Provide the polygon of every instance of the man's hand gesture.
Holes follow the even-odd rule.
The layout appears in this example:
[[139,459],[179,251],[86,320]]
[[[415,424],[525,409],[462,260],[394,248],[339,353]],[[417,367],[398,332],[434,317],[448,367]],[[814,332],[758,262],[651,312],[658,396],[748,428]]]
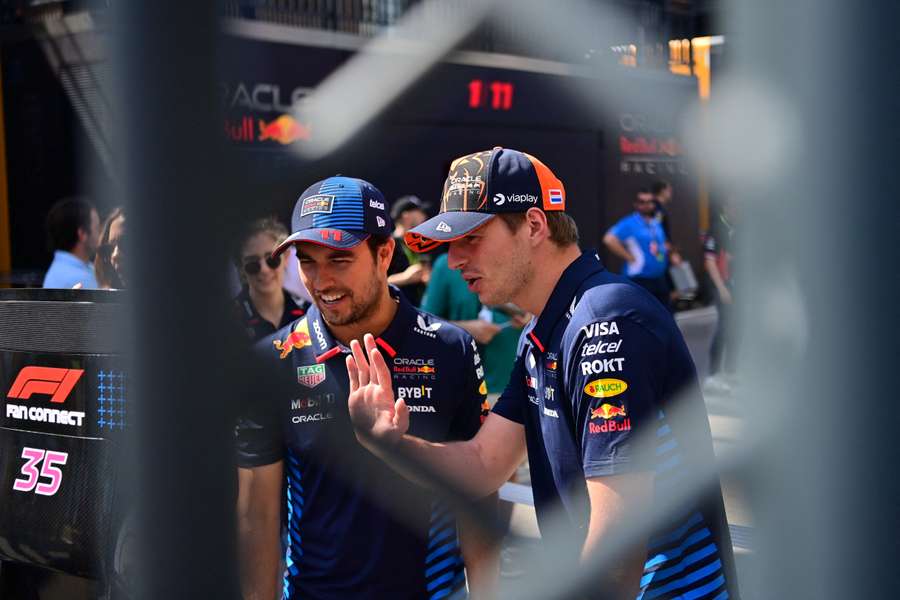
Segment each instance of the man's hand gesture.
[[348,403],[351,420],[360,442],[374,441],[381,444],[394,445],[409,428],[409,410],[404,400],[399,399],[395,402],[392,388],[390,371],[371,334],[364,335],[365,351],[355,339],[350,344],[352,354],[346,359],[350,388]]

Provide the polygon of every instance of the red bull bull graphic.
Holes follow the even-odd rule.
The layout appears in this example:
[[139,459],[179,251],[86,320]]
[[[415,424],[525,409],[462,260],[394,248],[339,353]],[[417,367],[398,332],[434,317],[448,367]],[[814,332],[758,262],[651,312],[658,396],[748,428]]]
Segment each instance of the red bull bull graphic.
[[417,372],[421,373],[430,374],[434,374],[437,370],[433,367],[429,366],[425,365],[427,366],[422,366],[417,368]]
[[[600,425],[589,421],[589,433],[594,434],[631,430],[630,420],[626,415],[626,411],[624,406],[618,406],[607,403],[603,403],[598,407],[591,411],[591,421],[598,419],[603,420]],[[621,421],[617,419],[623,417]]]
[[312,345],[312,341],[309,332],[307,319],[303,318],[297,325],[294,330],[283,340],[275,340],[273,343],[275,349],[281,352],[280,359],[285,359],[295,348],[298,349]]
[[619,379],[605,378],[591,381],[585,385],[584,392],[589,395],[596,398],[609,398],[621,394],[627,390],[628,384],[624,381]]
[[306,140],[310,139],[310,131],[309,127],[296,121],[291,115],[281,115],[276,119],[268,123],[259,119],[259,133],[258,140],[261,141],[273,140],[283,145],[287,145],[301,139]]
[[602,419],[606,420],[621,416],[626,416],[626,412],[623,406],[616,406],[608,403],[604,403],[591,412],[591,419]]

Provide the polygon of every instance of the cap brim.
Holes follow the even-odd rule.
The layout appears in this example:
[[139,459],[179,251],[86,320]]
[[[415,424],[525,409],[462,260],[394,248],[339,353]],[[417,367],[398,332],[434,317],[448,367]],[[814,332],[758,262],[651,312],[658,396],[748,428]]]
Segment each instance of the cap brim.
[[461,211],[452,211],[439,214],[407,232],[403,238],[407,245],[413,252],[427,252],[442,244],[462,238],[497,216],[496,214]]
[[313,228],[299,231],[292,234],[276,247],[272,255],[277,256],[293,245],[300,243],[311,243],[334,249],[350,249],[367,240],[370,234],[361,232],[329,228]]

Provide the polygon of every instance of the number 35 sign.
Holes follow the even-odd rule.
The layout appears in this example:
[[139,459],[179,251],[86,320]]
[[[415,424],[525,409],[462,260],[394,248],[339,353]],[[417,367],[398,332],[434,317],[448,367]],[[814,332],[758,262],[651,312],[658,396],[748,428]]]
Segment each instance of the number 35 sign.
[[21,474],[25,476],[14,481],[13,489],[22,492],[33,492],[45,496],[53,496],[58,492],[62,479],[62,471],[55,465],[66,465],[68,453],[25,447],[22,452],[21,457],[27,460],[21,468]]

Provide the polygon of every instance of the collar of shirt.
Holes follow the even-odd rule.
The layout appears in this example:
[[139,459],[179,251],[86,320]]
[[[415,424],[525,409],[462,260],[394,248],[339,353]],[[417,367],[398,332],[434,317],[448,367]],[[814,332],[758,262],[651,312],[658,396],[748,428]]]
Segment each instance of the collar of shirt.
[[534,326],[528,334],[528,338],[541,353],[545,353],[545,342],[550,340],[554,326],[566,312],[572,310],[577,302],[575,295],[581,285],[588,277],[605,270],[595,250],[587,250],[566,268],[553,290],[543,310],[536,321]]
[[[392,359],[397,353],[395,348],[399,347],[402,341],[414,325],[417,312],[399,289],[394,286],[389,286],[390,297],[399,304],[394,318],[385,330],[376,339],[376,344]],[[312,304],[307,312],[307,316],[312,333],[316,359],[316,363],[322,363],[340,354],[350,353],[350,348],[342,344],[333,337],[316,305]]]
[[84,261],[75,255],[67,251],[61,250],[56,250],[54,253],[54,260],[81,269],[86,269],[93,272],[93,264],[87,261]]
[[[254,326],[262,322],[262,318],[251,300],[249,292],[249,287],[245,285],[235,299],[238,304],[244,308],[244,316],[248,325]],[[305,314],[304,310],[298,306],[291,295],[287,290],[283,290],[284,300],[284,310],[278,328],[283,327]]]

